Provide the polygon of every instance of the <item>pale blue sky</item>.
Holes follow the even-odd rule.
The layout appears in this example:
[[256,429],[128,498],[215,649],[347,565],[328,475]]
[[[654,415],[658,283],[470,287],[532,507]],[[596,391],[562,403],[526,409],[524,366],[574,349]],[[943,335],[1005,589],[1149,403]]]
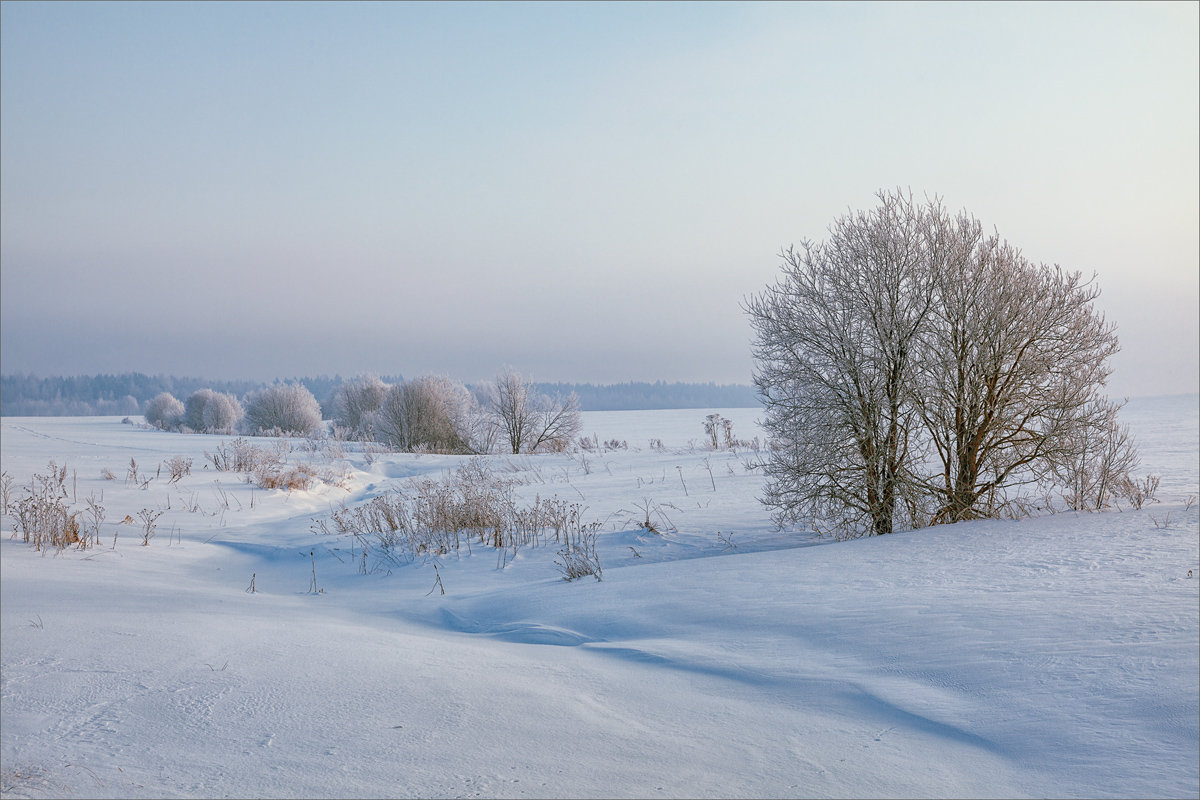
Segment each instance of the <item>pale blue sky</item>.
[[1111,389],[1130,396],[1200,389],[1200,4],[449,3],[3,3],[0,7],[0,369],[48,374],[143,371],[225,378],[329,374],[437,372],[477,381],[507,362],[541,380],[750,380],[749,330],[740,302],[777,277],[779,248],[823,234],[838,214],[872,205],[876,189],[902,186],[969,210],[1038,260],[1099,274],[1102,306],[1125,345]]

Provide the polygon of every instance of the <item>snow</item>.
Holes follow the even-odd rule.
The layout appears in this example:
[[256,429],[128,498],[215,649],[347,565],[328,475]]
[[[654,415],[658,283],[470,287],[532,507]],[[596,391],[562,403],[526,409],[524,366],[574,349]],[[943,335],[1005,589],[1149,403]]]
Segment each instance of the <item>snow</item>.
[[[523,498],[555,496],[585,505],[584,519],[603,521],[598,548],[604,579],[561,580],[553,545],[522,549],[501,568],[488,548],[359,573],[352,540],[314,532],[313,519],[404,485],[411,475],[440,475],[464,459],[430,455],[291,452],[288,460],[349,469],[346,484],[292,492],[259,490],[235,474],[204,469],[204,453],[232,437],[174,434],[123,425],[118,418],[3,418],[1,467],[21,485],[55,459],[78,506],[102,492],[107,515],[99,548],[42,554],[5,532],[0,543],[0,744],[4,796],[397,797],[1198,796],[1200,789],[1200,576],[1200,519],[1200,427],[1195,396],[1133,400],[1123,414],[1143,445],[1142,471],[1163,475],[1158,503],[1120,511],[962,524],[840,543],[774,529],[759,502],[761,471],[746,468],[754,453],[705,450],[704,410],[585,413],[584,434],[627,441],[629,448],[584,454],[489,457],[492,467],[521,481]],[[165,474],[141,489],[124,481],[132,457],[145,477],[176,454],[193,458],[192,475],[168,487]],[[121,518],[144,508],[164,510],[149,546]],[[758,435],[755,409],[723,409],[739,439]],[[636,527],[657,508],[659,535]]]

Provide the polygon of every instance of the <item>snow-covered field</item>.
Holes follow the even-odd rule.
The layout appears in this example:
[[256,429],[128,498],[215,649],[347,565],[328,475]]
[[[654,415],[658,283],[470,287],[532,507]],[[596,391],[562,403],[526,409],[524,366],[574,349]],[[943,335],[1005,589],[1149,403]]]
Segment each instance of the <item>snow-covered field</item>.
[[[597,545],[604,579],[562,580],[553,543],[522,549],[502,567],[488,547],[399,566],[372,563],[364,575],[353,540],[315,532],[313,524],[342,502],[352,506],[421,474],[439,475],[464,459],[437,456],[307,453],[295,442],[289,460],[350,469],[345,484],[301,491],[264,490],[207,467],[204,453],[233,438],[165,433],[121,424],[120,418],[3,418],[1,466],[21,486],[54,459],[78,508],[100,495],[106,513],[100,547],[42,554],[15,538],[7,515],[0,547],[0,753],[6,796],[396,797],[1197,796],[1200,790],[1200,443],[1196,396],[1133,401],[1124,413],[1142,443],[1142,468],[1163,476],[1158,502],[1138,510],[962,524],[838,544],[774,530],[756,498],[762,477],[746,465],[754,453],[705,450],[702,410],[585,413],[584,433],[627,441],[629,448],[585,454],[490,458],[493,468],[518,481],[522,498],[555,496],[585,505],[584,520],[603,522]],[[174,455],[193,459],[191,475],[169,486],[165,472],[142,489],[125,480],[132,457],[144,479]],[[727,409],[738,438],[758,436],[755,409]],[[161,510],[154,538],[143,547],[136,518],[142,509]],[[649,510],[662,533],[636,527]]]

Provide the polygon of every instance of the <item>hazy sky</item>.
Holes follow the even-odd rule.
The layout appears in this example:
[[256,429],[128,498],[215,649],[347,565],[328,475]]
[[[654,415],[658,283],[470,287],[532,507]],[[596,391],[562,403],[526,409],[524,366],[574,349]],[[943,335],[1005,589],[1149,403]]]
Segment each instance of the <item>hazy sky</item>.
[[1111,390],[1128,396],[1200,390],[1200,4],[1172,4],[464,3],[3,3],[0,7],[0,370],[43,375],[138,371],[225,379],[330,374],[438,372],[470,382],[510,364],[540,380],[749,382],[752,369],[743,300],[777,278],[780,248],[805,238],[820,239],[836,216],[873,205],[877,189],[905,187],[968,210],[1037,260],[1099,274],[1102,307],[1123,341]]

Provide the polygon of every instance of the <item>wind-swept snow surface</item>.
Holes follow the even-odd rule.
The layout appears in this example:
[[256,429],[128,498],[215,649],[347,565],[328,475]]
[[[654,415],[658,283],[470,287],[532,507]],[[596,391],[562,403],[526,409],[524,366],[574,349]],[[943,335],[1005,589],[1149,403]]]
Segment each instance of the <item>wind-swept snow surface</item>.
[[[553,496],[582,504],[584,520],[603,523],[596,542],[604,579],[561,580],[553,541],[500,557],[482,544],[434,558],[367,560],[353,538],[317,533],[313,520],[463,464],[455,457],[371,453],[293,441],[288,463],[308,462],[345,479],[304,491],[264,490],[209,466],[204,454],[232,438],[146,431],[110,418],[3,418],[0,454],[17,488],[54,459],[77,506],[102,493],[106,516],[98,548],[41,554],[11,536],[12,517],[4,517],[0,590],[0,750],[4,796],[608,797],[1001,796],[1196,796],[1200,791],[1200,579],[1197,495],[1200,450],[1195,397],[1134,401],[1124,414],[1143,443],[1143,471],[1163,475],[1159,501],[1136,510],[969,523],[837,544],[774,529],[755,498],[762,484],[753,449],[707,451],[700,411],[586,413],[583,433],[629,445],[587,453],[487,459],[528,500]],[[190,475],[168,486],[166,469],[144,487],[126,479],[132,457],[144,479],[177,454],[194,459]],[[148,547],[136,526],[117,523],[144,508],[163,511]],[[724,410],[738,438],[756,436],[753,409]],[[649,515],[658,532],[638,527]]]

